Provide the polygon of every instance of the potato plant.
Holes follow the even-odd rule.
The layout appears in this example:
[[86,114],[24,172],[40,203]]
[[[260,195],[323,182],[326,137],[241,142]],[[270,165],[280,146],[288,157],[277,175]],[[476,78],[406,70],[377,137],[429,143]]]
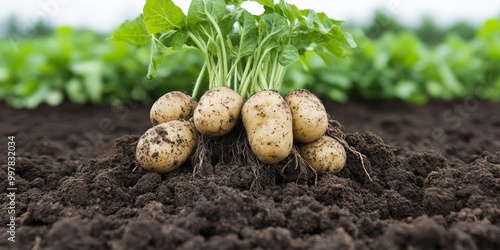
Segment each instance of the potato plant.
[[[159,172],[167,172],[176,168],[187,159],[186,155],[190,154],[196,169],[211,161],[217,147],[228,149],[220,151],[220,159],[231,163],[240,162],[247,164],[266,165],[277,164],[288,158],[288,162],[294,161],[301,171],[308,171],[303,166],[321,172],[338,172],[345,165],[346,153],[342,145],[348,145],[339,137],[329,137],[326,133],[329,126],[327,113],[321,101],[307,90],[293,90],[284,98],[279,94],[286,68],[302,58],[308,53],[316,53],[322,57],[343,56],[347,48],[356,46],[353,40],[340,29],[341,22],[311,10],[301,10],[283,0],[276,4],[268,0],[255,0],[264,7],[264,13],[257,15],[252,14],[241,6],[242,1],[206,0],[193,0],[186,14],[170,0],[147,0],[141,16],[134,20],[123,24],[116,33],[136,44],[150,44],[152,50],[148,77],[154,77],[159,62],[173,50],[197,49],[204,56],[204,63],[193,89],[192,97],[197,97],[201,88],[209,89],[201,97],[198,103],[187,98],[169,102],[163,97],[153,105],[152,114],[160,117],[151,119],[155,126],[142,137],[137,147],[137,158],[143,167]],[[191,130],[177,128],[178,123],[170,119],[180,119],[187,126],[194,106],[192,121],[199,135],[196,150],[192,152],[191,139],[196,137]],[[150,139],[157,126],[161,126],[167,139]],[[173,137],[187,142],[188,146],[171,143]],[[180,154],[184,149],[187,154]]]

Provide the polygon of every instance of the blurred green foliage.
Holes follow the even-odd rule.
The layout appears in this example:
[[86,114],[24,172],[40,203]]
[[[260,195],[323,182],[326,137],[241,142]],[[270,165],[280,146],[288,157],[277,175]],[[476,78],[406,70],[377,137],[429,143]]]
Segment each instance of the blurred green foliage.
[[313,57],[309,58],[310,64],[306,68],[298,64],[289,69],[285,80],[289,89],[296,88],[307,88],[315,92],[337,101],[344,102],[353,97],[368,99],[401,99],[411,103],[420,104],[424,103],[431,99],[442,99],[447,100],[463,98],[473,96],[490,100],[500,101],[500,19],[489,19],[476,32],[472,39],[466,39],[456,33],[449,33],[442,42],[434,46],[427,45],[413,31],[385,32],[376,39],[369,39],[363,32],[354,30],[352,33],[358,44],[358,49],[352,51],[352,55],[346,58],[335,58],[331,65],[324,64],[319,58]]
[[202,63],[197,55],[192,53],[185,54],[177,53],[165,61],[156,79],[146,81],[147,66],[149,62],[149,50],[145,48],[136,48],[123,43],[114,41],[88,30],[78,31],[68,27],[62,27],[55,30],[54,35],[25,39],[20,38],[0,40],[0,100],[4,100],[14,107],[32,108],[44,103],[55,106],[67,99],[77,103],[106,103],[117,104],[128,100],[135,101],[149,101],[158,97],[167,91],[178,90],[190,91],[193,80]]
[[456,35],[466,40],[472,39],[475,35],[477,27],[465,21],[459,21],[449,26],[445,26],[438,24],[432,16],[424,16],[420,22],[416,27],[406,27],[388,10],[379,9],[375,11],[371,21],[367,26],[362,28],[363,32],[369,38],[377,38],[385,33],[390,32],[396,33],[405,32],[411,30],[415,32],[415,33],[423,43],[433,46],[445,41],[446,37],[452,34]]
[[[401,99],[408,102],[420,104],[432,99],[453,99],[471,96],[500,101],[500,19],[491,19],[471,32],[468,26],[434,39],[433,42],[424,42],[423,33],[394,26],[396,31],[382,32],[373,39],[360,29],[350,30],[358,45],[347,58],[333,58],[331,64],[325,64],[319,57],[309,56],[307,64],[297,63],[289,67],[284,81],[283,92],[296,88],[307,88],[318,94],[336,101],[344,102],[351,98],[364,98]],[[202,66],[202,57],[194,51],[189,50],[177,52],[166,58],[158,69],[157,77],[152,80],[146,80],[149,60],[149,48],[139,48],[115,41],[91,31],[60,27],[50,35],[25,38],[21,36],[0,39],[0,99],[17,108],[32,108],[42,104],[57,105],[66,100],[78,103],[99,103],[118,104],[125,101],[150,102],[169,91],[176,90],[190,91]]]

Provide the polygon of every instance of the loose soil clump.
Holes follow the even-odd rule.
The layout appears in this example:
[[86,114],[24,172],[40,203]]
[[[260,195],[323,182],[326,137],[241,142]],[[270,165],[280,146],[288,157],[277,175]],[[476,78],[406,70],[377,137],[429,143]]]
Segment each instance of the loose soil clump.
[[[500,109],[500,103],[478,102],[481,108],[465,117],[459,127],[442,119],[442,114],[460,104],[436,102],[420,107],[391,102],[376,105],[356,102],[342,106],[325,102],[331,116],[346,127],[334,126],[342,139],[362,156],[347,150],[347,166],[337,174],[321,174],[316,176],[308,169],[296,169],[303,163],[291,156],[278,165],[258,164],[251,154],[241,155],[234,143],[246,142],[240,133],[228,134],[227,141],[204,137],[200,139],[211,151],[201,152],[204,157],[190,159],[178,170],[162,175],[146,171],[137,165],[135,148],[140,135],[150,127],[148,107],[131,105],[121,108],[112,108],[67,104],[56,108],[42,107],[33,111],[10,109],[1,103],[2,122],[2,138],[15,134],[17,147],[16,172],[16,244],[9,243],[5,235],[0,240],[0,248],[17,249],[405,249],[500,249],[500,119],[494,110]],[[6,171],[0,171],[1,187],[7,187]],[[2,205],[8,200],[3,196]]]

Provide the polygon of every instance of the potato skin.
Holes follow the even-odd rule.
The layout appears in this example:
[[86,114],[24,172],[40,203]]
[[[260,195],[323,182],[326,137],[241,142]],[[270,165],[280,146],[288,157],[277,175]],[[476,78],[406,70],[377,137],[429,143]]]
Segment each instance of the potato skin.
[[293,130],[294,140],[301,143],[309,143],[317,140],[326,133],[328,126],[328,116],[325,108],[322,102],[313,94],[307,90],[303,89],[298,89],[290,92],[284,97],[292,112],[293,122]]
[[344,166],[346,162],[346,153],[344,147],[338,141],[331,137],[327,136],[323,136],[316,141],[306,144],[300,145],[299,150],[301,155],[308,163],[315,170],[320,173],[336,173],[340,171]]
[[194,151],[196,146],[196,132],[192,123],[184,120],[173,120],[153,127],[146,131],[139,139],[136,150],[136,157],[141,166],[145,169],[159,173],[166,173],[176,169],[184,163],[191,155]]
[[234,128],[239,118],[243,101],[241,96],[235,91],[227,87],[217,87],[207,91],[200,99],[197,107],[195,108],[193,116],[194,124],[200,133],[215,136],[221,136],[226,134]]
[[292,148],[293,142],[292,115],[290,109],[283,98],[275,91],[269,90],[265,90],[256,93],[249,98],[244,104],[242,108],[242,120],[247,133],[248,139],[252,150],[261,162],[271,164],[277,163],[287,157],[290,153]]
[[160,97],[152,106],[150,113],[150,119],[153,126],[170,121],[179,119],[183,119],[188,120],[193,116],[194,109],[196,108],[197,104],[196,100],[192,97],[183,92],[179,91],[172,91]]

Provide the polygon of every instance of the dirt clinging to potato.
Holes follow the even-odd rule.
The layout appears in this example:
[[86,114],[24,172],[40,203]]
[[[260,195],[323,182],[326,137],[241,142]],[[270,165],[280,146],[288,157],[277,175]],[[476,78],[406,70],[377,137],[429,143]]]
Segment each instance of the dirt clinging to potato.
[[[345,141],[366,156],[364,163],[374,182],[368,179],[357,155],[347,152],[347,166],[336,175],[326,174],[318,175],[316,182],[296,180],[296,168],[262,164],[258,189],[250,189],[256,182],[253,166],[227,161],[223,157],[231,157],[232,140],[219,142],[226,145],[210,157],[210,162],[193,175],[193,161],[189,161],[176,171],[161,175],[138,168],[134,152],[139,136],[150,126],[147,107],[135,107],[123,121],[110,108],[68,105],[57,108],[43,107],[36,111],[14,111],[1,104],[4,117],[10,117],[10,121],[2,120],[2,136],[15,135],[18,146],[17,169],[17,236],[15,245],[8,243],[5,237],[0,238],[0,248],[21,249],[250,249],[488,249],[500,249],[500,119],[494,112],[500,108],[499,104],[480,102],[481,108],[456,129],[433,117],[435,113],[442,113],[458,104],[434,103],[418,108],[403,104],[369,105],[354,103],[344,106],[326,104],[332,116],[342,123]],[[115,120],[113,133],[88,136],[87,129],[99,124],[103,117]],[[446,141],[435,141],[435,145],[421,144],[437,128],[442,128],[448,137]],[[93,154],[87,155],[78,146],[83,139],[94,143]],[[35,129],[20,122],[27,117],[37,125]],[[2,186],[6,186],[6,174],[4,170],[0,174]],[[77,119],[80,123],[60,123]],[[75,107],[82,111],[74,115]]]

